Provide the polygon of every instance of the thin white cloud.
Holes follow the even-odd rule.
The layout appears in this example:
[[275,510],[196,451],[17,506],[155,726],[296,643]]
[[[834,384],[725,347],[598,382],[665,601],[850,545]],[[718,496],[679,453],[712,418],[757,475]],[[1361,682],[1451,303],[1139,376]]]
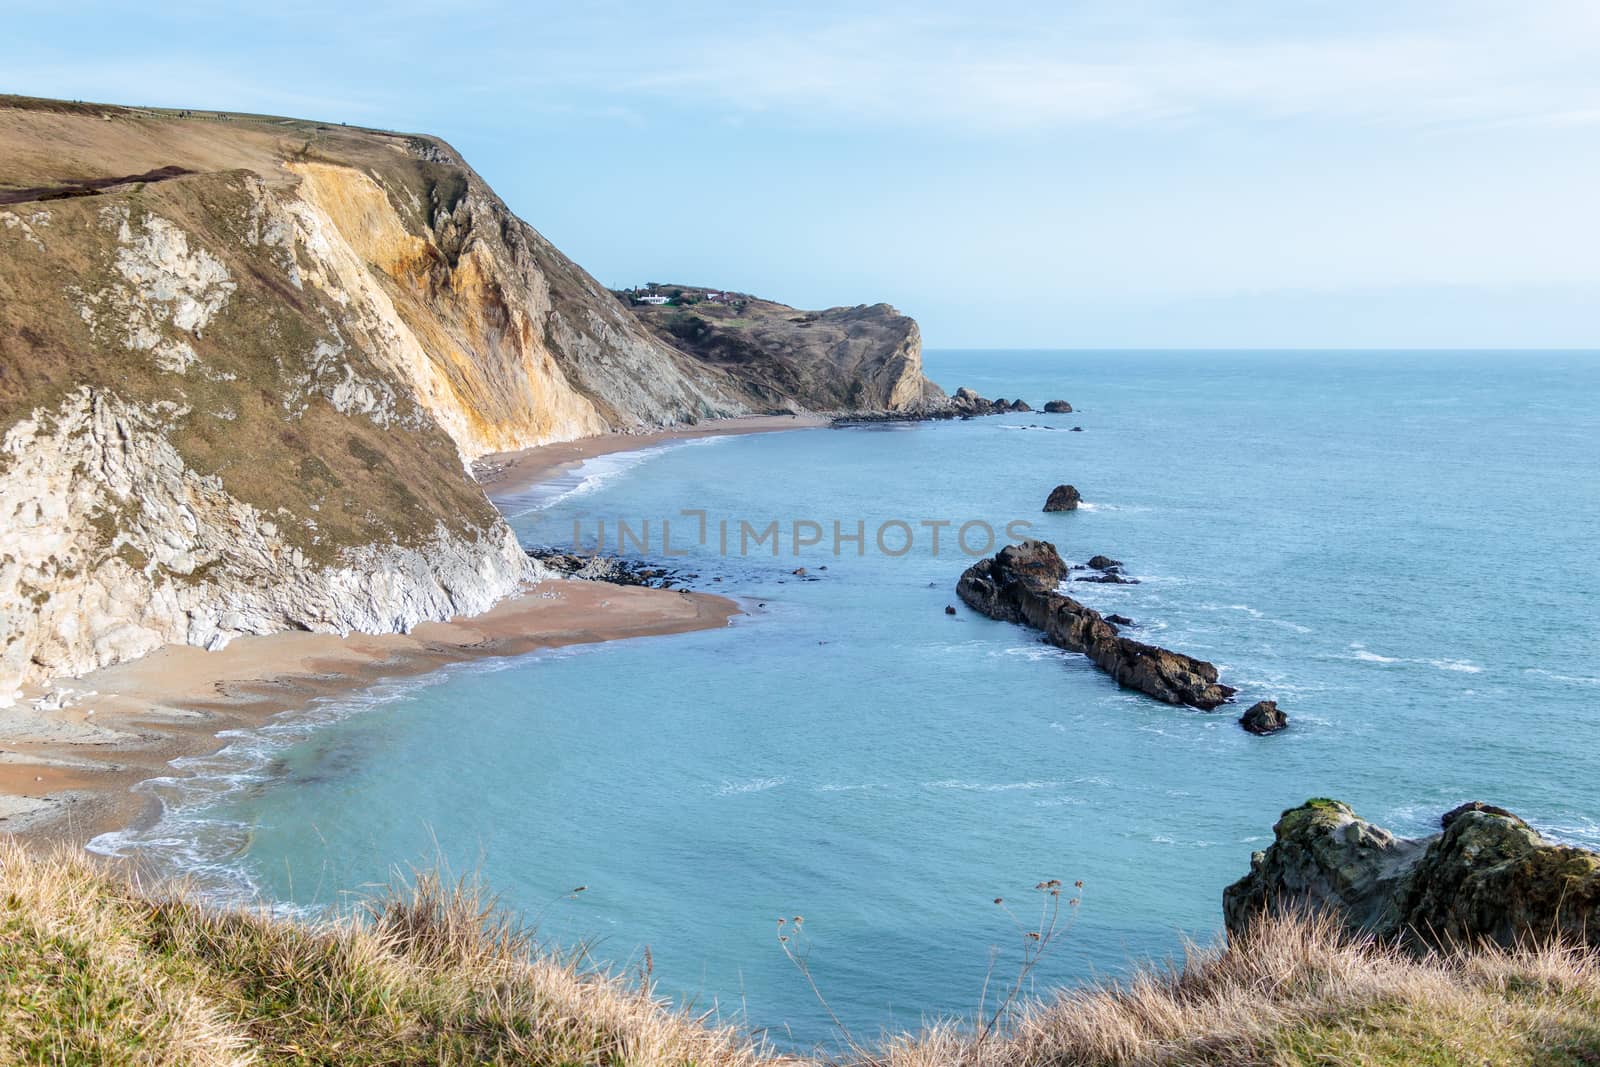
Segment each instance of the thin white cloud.
[[1370,122],[1580,124],[1600,115],[1600,4],[1543,2],[1525,5],[1460,3],[1417,5],[1405,21],[1372,19],[1370,10],[1351,6],[1346,19],[1305,26],[1262,10],[1261,27],[1244,34],[1236,17],[1223,27],[1199,17],[1153,16],[1150,8],[1129,6],[1121,15],[1058,9],[1011,20],[982,10],[971,15],[848,15],[775,24],[769,19],[690,19],[688,29],[668,24],[631,25],[611,39],[614,51],[544,64],[533,78],[547,89],[568,88],[745,113],[782,114],[816,120],[1010,129],[1212,115],[1273,119],[1306,116]]

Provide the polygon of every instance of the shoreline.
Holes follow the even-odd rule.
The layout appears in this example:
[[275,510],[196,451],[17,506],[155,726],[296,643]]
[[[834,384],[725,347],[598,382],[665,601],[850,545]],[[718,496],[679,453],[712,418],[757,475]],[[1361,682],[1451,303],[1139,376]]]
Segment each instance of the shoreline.
[[571,471],[587,460],[607,455],[645,450],[661,444],[702,438],[828,428],[832,420],[826,416],[808,415],[755,415],[705,421],[697,424],[642,433],[612,433],[553,443],[522,450],[484,455],[471,465],[480,483],[492,501],[507,498]]
[[[256,727],[281,714],[303,709],[318,699],[358,692],[384,681],[420,675],[453,663],[514,656],[549,648],[680,633],[725,626],[744,610],[733,599],[710,593],[619,586],[576,580],[550,580],[526,588],[480,615],[419,624],[408,634],[318,634],[292,631],[240,637],[214,653],[194,646],[169,645],[141,658],[30,691],[16,706],[0,710],[0,830],[33,848],[63,845],[78,849],[103,832],[149,827],[160,815],[160,801],[132,791],[142,781],[172,774],[175,759],[213,754],[226,744],[225,731]],[[817,415],[735,417],[646,433],[611,433],[482,457],[472,466],[491,501],[507,498],[570,471],[593,457],[646,449],[675,440],[823,428],[830,420]],[[47,692],[70,694],[58,706],[35,706]]]
[[574,580],[550,580],[533,585],[478,616],[418,624],[409,634],[320,634],[292,631],[238,638],[219,651],[170,644],[140,659],[90,672],[67,687],[75,694],[62,708],[42,711],[27,701],[0,713],[0,828],[28,845],[81,847],[103,832],[150,826],[160,814],[158,801],[131,791],[138,782],[172,774],[171,760],[215,753],[226,744],[222,731],[256,727],[281,714],[303,709],[318,699],[361,691],[382,682],[427,673],[449,664],[518,655],[565,646],[674,634],[723,627],[744,609],[733,600],[715,594],[621,586]]

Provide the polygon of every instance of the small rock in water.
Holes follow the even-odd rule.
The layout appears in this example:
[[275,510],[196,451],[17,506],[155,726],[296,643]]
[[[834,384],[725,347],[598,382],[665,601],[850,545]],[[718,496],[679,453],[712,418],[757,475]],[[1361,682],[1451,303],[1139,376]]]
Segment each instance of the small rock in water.
[[1083,432],[1083,428],[1080,426],[1074,426],[1071,428],[1071,432]]
[[1124,615],[1118,614],[1112,614],[1105,616],[1107,621],[1119,626],[1133,626],[1137,624],[1130,618]]
[[798,567],[792,571],[792,574],[796,576],[804,576],[808,573],[805,567]]
[[1053,414],[1072,413],[1073,409],[1069,402],[1062,400],[1051,400],[1044,405],[1044,412]]
[[1043,508],[1044,512],[1058,512],[1076,510],[1081,500],[1081,496],[1074,486],[1063,484],[1052,490]]
[[1246,731],[1259,735],[1264,735],[1276,732],[1286,728],[1288,721],[1286,714],[1281,711],[1275,701],[1263,700],[1251,706],[1241,717],[1239,721]]
[[955,616],[957,612],[953,605],[947,605],[944,610],[945,614],[949,616]]
[[1113,559],[1102,554],[1097,554],[1088,560],[1087,567],[1105,572],[1120,571],[1123,565],[1122,561]]

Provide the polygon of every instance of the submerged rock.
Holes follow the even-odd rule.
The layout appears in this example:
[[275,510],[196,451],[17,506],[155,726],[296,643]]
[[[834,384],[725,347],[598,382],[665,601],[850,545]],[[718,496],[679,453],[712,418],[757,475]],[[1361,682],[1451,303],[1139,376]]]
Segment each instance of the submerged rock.
[[1043,411],[1047,413],[1056,414],[1072,413],[1073,409],[1069,402],[1062,400],[1051,400],[1044,405]]
[[1242,930],[1260,914],[1290,910],[1329,910],[1352,928],[1386,939],[1441,947],[1487,940],[1503,945],[1562,938],[1600,947],[1600,853],[1547,842],[1523,820],[1503,809],[1475,801],[1456,808],[1441,818],[1442,832],[1425,838],[1404,840],[1359,818],[1349,806],[1334,800],[1315,799],[1285,812],[1274,828],[1275,844],[1252,855],[1250,873],[1224,890],[1224,918],[1230,933]]
[[1281,711],[1275,701],[1263,700],[1251,706],[1241,717],[1239,721],[1246,731],[1259,735],[1264,735],[1276,732],[1287,727],[1288,721],[1286,714]]
[[1004,548],[992,558],[981,560],[963,573],[957,585],[958,596],[970,607],[992,618],[1028,625],[1043,631],[1045,640],[1059,648],[1082,653],[1121,684],[1166,702],[1210,710],[1227,701],[1236,690],[1218,682],[1216,668],[1210,663],[1118,635],[1117,629],[1097,612],[1056,590],[1070,570],[1050,542],[1030,540]]
[[1081,496],[1074,486],[1062,484],[1051,491],[1043,508],[1044,512],[1058,512],[1076,510],[1081,500]]

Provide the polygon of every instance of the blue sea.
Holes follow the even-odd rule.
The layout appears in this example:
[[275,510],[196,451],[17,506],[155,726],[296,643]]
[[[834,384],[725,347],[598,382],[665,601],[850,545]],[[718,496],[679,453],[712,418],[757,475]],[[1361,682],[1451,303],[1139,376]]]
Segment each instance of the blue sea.
[[[192,777],[148,784],[168,805],[157,827],[99,843],[183,867],[220,892],[256,894],[296,909],[340,907],[412,868],[438,864],[483,878],[554,945],[583,946],[596,965],[651,971],[662,992],[801,1046],[836,1040],[829,1017],[779,943],[778,917],[805,916],[797,948],[830,1006],[858,1040],[976,1009],[984,986],[1009,982],[1044,878],[1085,883],[1065,932],[1034,976],[1039,988],[1117,974],[1218,934],[1222,888],[1245,872],[1282,808],[1325,794],[1404,834],[1430,833],[1440,812],[1472,798],[1509,806],[1555,838],[1600,848],[1600,355],[1538,352],[959,352],[929,353],[931,378],[993,396],[1070,400],[1076,412],[704,439],[594,460],[555,483],[503,502],[527,544],[562,544],[651,527],[649,555],[661,556],[661,519],[671,523],[669,565],[698,576],[691,585],[739,598],[749,611],[724,630],[591,646],[460,666],[286,717],[183,769]],[[1084,660],[959,606],[953,586],[985,535],[1013,523],[1079,562],[1099,552],[1124,561],[1137,586],[1072,585],[1074,597],[1137,621],[1130,635],[1214,661],[1240,693],[1238,706],[1204,714],[1123,691]],[[1240,708],[1275,697],[1293,720],[1287,733],[1258,739],[1235,725]],[[1041,514],[1044,496],[1065,481],[1087,501],[1077,513]],[[740,520],[756,535],[777,521],[782,541],[739,550]]]

